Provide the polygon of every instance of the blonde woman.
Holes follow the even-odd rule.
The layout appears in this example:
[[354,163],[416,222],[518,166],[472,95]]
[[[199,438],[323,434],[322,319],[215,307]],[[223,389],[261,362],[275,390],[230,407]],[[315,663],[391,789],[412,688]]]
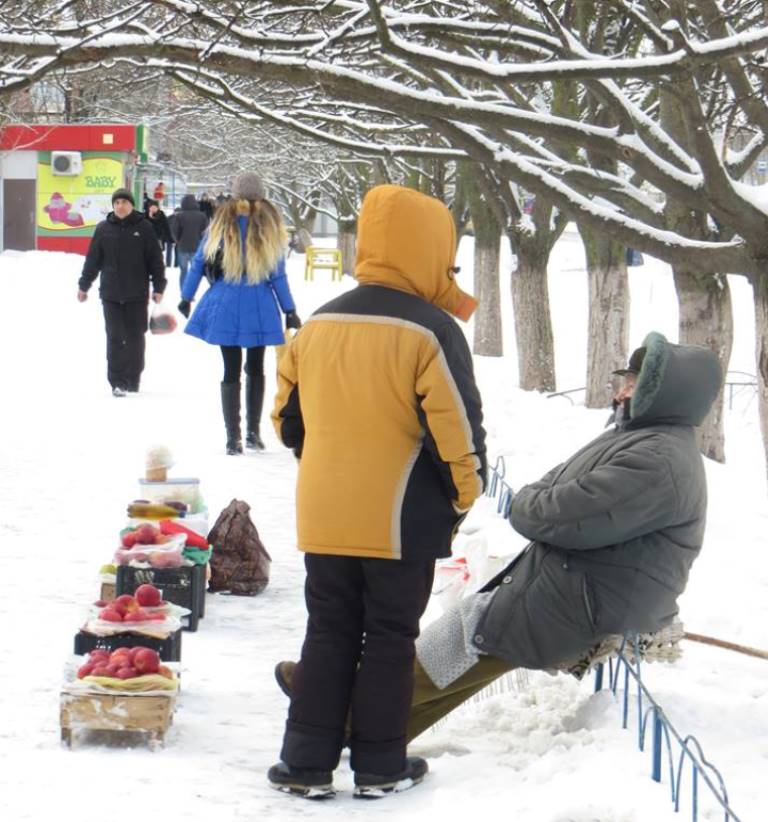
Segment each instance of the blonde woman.
[[280,312],[285,315],[285,327],[297,329],[301,326],[286,276],[284,254],[286,234],[279,211],[266,199],[263,181],[254,172],[239,175],[233,183],[232,198],[218,207],[210,227],[197,250],[184,281],[179,311],[189,319],[192,301],[206,269],[213,284],[200,300],[185,329],[187,333],[221,348],[224,364],[224,374],[221,386],[222,407],[227,436],[226,454],[243,454],[240,419],[241,395],[240,371],[243,366],[243,347],[246,351],[244,370],[246,375],[246,446],[258,450],[265,449],[259,432],[264,393],[264,350],[266,345],[279,345],[285,341]]

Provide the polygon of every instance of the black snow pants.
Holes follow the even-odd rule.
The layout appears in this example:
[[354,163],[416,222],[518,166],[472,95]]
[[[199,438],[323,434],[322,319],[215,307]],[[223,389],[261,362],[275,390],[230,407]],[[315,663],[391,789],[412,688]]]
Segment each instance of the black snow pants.
[[292,767],[331,770],[337,767],[344,741],[346,720],[351,707],[350,765],[356,772],[381,775],[397,774],[405,767],[406,735],[414,683],[415,642],[419,631],[419,620],[426,607],[432,587],[435,561],[406,562],[395,560],[305,554],[306,577],[305,592],[308,615],[307,629],[301,657],[292,679],[292,697],[280,759]]
[[107,341],[107,375],[110,386],[132,391],[138,390],[145,359],[145,336],[148,326],[148,306],[146,301],[127,302],[123,303],[104,300],[103,304]]

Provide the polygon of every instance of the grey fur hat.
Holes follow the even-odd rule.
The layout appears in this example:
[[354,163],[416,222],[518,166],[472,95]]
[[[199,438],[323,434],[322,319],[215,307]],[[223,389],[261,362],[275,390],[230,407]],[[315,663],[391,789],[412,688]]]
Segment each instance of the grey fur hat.
[[252,172],[241,174],[235,178],[232,187],[232,194],[235,199],[243,199],[251,201],[264,199],[266,195],[264,184],[260,176]]

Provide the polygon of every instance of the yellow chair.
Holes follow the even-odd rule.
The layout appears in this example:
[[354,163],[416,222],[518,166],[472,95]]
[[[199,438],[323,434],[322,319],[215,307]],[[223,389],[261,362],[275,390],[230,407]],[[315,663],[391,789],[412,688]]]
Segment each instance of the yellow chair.
[[314,271],[326,269],[330,270],[332,275],[332,281],[337,279],[342,281],[342,260],[340,250],[331,248],[323,248],[310,246],[306,249],[305,266],[305,280],[314,280]]

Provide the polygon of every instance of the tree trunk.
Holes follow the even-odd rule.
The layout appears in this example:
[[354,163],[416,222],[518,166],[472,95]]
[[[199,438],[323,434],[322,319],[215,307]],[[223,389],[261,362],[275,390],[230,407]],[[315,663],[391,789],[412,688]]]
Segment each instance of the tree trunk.
[[610,372],[625,365],[628,353],[629,321],[629,288],[624,247],[609,238],[580,226],[579,230],[585,247],[588,275],[589,301],[586,389],[585,405],[589,408],[604,408],[609,406],[617,388],[617,380]]
[[478,355],[499,357],[503,354],[500,283],[499,272],[502,229],[500,223],[490,214],[490,219],[480,227],[473,219],[475,230],[474,265],[474,282],[475,296],[479,304],[474,317],[474,331],[473,352]]
[[547,270],[548,252],[535,243],[528,243],[519,239],[511,241],[518,260],[518,267],[511,277],[520,388],[544,392],[556,390],[553,336],[548,291]]
[[[705,346],[714,351],[718,357],[724,376],[728,368],[733,341],[733,317],[729,285],[724,275],[700,275],[674,267],[673,271],[679,306],[679,338],[681,343]],[[721,463],[725,462],[723,419],[724,407],[724,385],[707,417],[697,431],[697,437],[701,451],[706,456]]]
[[354,277],[354,270],[356,254],[356,222],[340,222],[338,227],[339,231],[337,238],[337,247],[341,252],[343,273]]
[[764,274],[758,276],[751,278],[754,298],[755,316],[756,365],[760,423],[766,460],[768,466],[768,275]]

